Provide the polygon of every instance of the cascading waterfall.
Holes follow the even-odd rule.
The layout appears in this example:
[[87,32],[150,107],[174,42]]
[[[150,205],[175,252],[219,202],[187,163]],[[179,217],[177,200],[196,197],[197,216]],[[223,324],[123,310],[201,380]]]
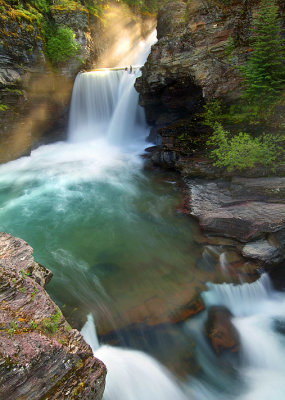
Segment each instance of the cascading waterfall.
[[187,398],[177,384],[175,380],[169,372],[161,364],[151,357],[139,351],[130,350],[106,346],[100,346],[97,336],[93,316],[89,314],[86,322],[81,332],[85,340],[91,347],[95,356],[101,360],[106,364],[108,370],[106,382],[106,386],[103,398],[105,400],[155,400],[159,399],[168,400],[186,400]]
[[70,111],[69,130],[69,141],[74,142],[85,142],[100,138],[104,138],[109,144],[124,145],[144,140],[146,135],[146,125],[143,110],[138,104],[138,94],[134,88],[135,80],[140,72],[140,68],[135,66],[144,63],[152,45],[156,39],[156,35],[154,31],[146,40],[139,43],[139,50],[133,60],[134,66],[124,69],[104,69],[78,74],[74,85]]
[[68,137],[70,142],[84,142],[105,136],[117,102],[118,92],[123,71],[93,71],[95,72],[81,73],[77,76],[74,84],[73,93],[70,111],[69,132]]
[[74,87],[71,106],[69,126],[69,142],[85,142],[97,139],[104,139],[112,145],[127,145],[134,142],[143,141],[146,135],[146,126],[143,113],[143,109],[138,105],[138,94],[134,87],[135,80],[139,73],[139,69],[135,69],[131,72],[124,70],[102,70],[82,73],[77,76]]
[[[117,315],[125,315],[136,301],[137,308],[159,294],[162,303],[167,303],[169,292],[177,293],[186,278],[192,283],[195,260],[191,258],[196,249],[191,247],[192,234],[189,221],[173,217],[169,212],[176,200],[169,205],[169,193],[155,182],[148,186],[140,170],[142,162],[137,155],[141,152],[147,131],[142,109],[138,105],[138,95],[133,86],[139,70],[134,68],[132,72],[123,70],[105,70],[79,74],[74,85],[70,116],[68,141],[40,147],[29,156],[0,166],[0,229],[27,240],[36,250],[36,260],[56,272],[49,289],[59,305],[68,304],[69,309],[81,308],[80,318],[92,310],[116,330]],[[106,362],[108,370],[105,400],[244,400],[283,400],[285,391],[284,377],[285,339],[285,295],[272,290],[267,274],[253,284],[234,285],[230,284],[208,284],[209,291],[203,294],[205,306],[224,305],[230,309],[234,317],[233,322],[241,336],[241,354],[237,364],[225,364],[212,352],[203,335],[203,314],[179,325],[179,329],[196,338],[197,357],[202,371],[196,378],[187,376],[182,387],[165,368],[153,358],[142,352],[99,345],[91,314],[82,332],[97,357]],[[139,54],[133,65],[142,65],[155,38],[153,34],[146,42],[140,44]],[[133,297],[126,299],[125,295],[134,285]]]
[[[270,398],[276,400],[284,399],[285,389],[285,367],[284,363],[285,351],[285,294],[276,292],[271,286],[269,276],[264,274],[259,280],[251,284],[236,285],[230,284],[208,284],[209,291],[202,294],[206,306],[221,305],[228,307],[233,314],[233,322],[240,335],[241,345],[240,361],[237,376],[233,379],[229,379],[219,368],[208,344],[204,340],[200,344],[201,349],[200,363],[206,375],[202,381],[195,379],[189,381],[189,392],[196,400],[266,400]],[[194,325],[190,320],[188,330],[197,329],[196,334],[201,332],[201,321]],[[214,381],[217,386],[223,386],[223,390],[218,389],[208,383]]]

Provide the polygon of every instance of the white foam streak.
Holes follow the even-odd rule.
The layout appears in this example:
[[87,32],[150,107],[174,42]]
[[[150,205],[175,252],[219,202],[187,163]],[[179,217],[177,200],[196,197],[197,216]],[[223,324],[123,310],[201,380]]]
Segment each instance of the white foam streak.
[[[203,295],[207,306],[216,305],[223,305],[229,308],[235,316],[233,322],[240,334],[241,346],[241,358],[242,364],[240,373],[245,386],[242,390],[242,393],[234,398],[237,400],[267,400],[270,398],[276,400],[283,400],[285,392],[285,366],[284,362],[285,354],[285,337],[275,329],[276,320],[285,325],[285,297],[284,293],[277,293],[272,289],[269,278],[265,273],[259,280],[251,284],[236,285],[228,284],[217,285],[209,284],[209,291]],[[197,399],[201,400],[199,394]]]
[[81,332],[85,340],[91,347],[95,356],[104,362],[107,368],[107,372],[106,385],[103,400],[183,400],[190,399],[185,396],[175,380],[169,372],[156,360],[142,352],[106,346],[99,347],[93,316],[89,313],[86,323]]

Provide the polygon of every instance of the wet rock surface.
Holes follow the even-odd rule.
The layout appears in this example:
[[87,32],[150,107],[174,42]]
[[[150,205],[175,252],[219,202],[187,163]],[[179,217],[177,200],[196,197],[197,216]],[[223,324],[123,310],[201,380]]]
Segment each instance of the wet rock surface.
[[[243,1],[238,0],[227,4],[223,2],[204,0],[197,0],[186,3],[179,0],[168,2],[158,13],[157,35],[159,40],[152,48],[151,54],[142,70],[142,76],[137,79],[136,88],[140,94],[140,104],[145,107],[148,122],[155,127],[157,134],[162,137],[162,150],[167,151],[176,151],[180,155],[194,153],[200,148],[204,148],[207,132],[199,120],[199,116],[203,111],[203,105],[206,101],[219,98],[228,104],[239,98],[241,91],[241,77],[236,67],[244,62],[250,50],[250,40],[252,19],[259,6],[259,2]],[[230,40],[234,40],[235,50],[229,55],[229,47]]]
[[[154,45],[146,63],[142,70],[142,76],[137,79],[135,87],[140,94],[140,103],[145,109],[148,123],[153,126],[150,139],[158,147],[152,156],[153,163],[164,167],[178,169],[185,175],[210,178],[218,175],[225,176],[224,172],[215,168],[206,160],[199,160],[199,153],[205,150],[210,131],[202,123],[203,106],[208,101],[218,99],[225,105],[232,105],[241,96],[242,80],[239,68],[245,61],[252,50],[251,41],[253,19],[259,9],[260,1],[247,1],[237,0],[229,2],[202,0],[188,1],[170,1],[159,10],[157,29],[158,42]],[[280,127],[284,126],[284,105],[276,108],[272,121],[268,121],[268,131],[275,131],[277,120]],[[265,176],[271,171],[257,170],[251,172],[253,177]],[[278,1],[280,16],[284,22],[284,1]]]
[[208,181],[199,179],[187,180],[189,190],[188,201],[188,208],[190,213],[199,219],[199,223],[204,230],[212,234],[235,239],[239,242],[250,242],[242,248],[242,256],[260,261],[266,264],[276,264],[284,260],[284,248],[285,202],[283,193],[285,182],[285,178],[280,177],[262,178],[241,178],[235,177],[231,181],[219,180]]
[[205,325],[205,333],[213,349],[217,355],[221,355],[225,351],[229,351],[234,353],[238,352],[240,345],[239,335],[237,330],[233,324],[231,320],[232,316],[231,312],[225,307],[221,306],[212,306],[208,311],[208,316]]
[[104,391],[106,369],[104,364],[93,356],[91,349],[84,341],[79,332],[71,328],[58,308],[50,298],[42,286],[51,278],[51,273],[43,267],[36,263],[32,255],[33,249],[22,240],[1,232],[0,237],[0,361],[0,394],[8,400],[25,399],[29,400],[36,399],[101,399]]

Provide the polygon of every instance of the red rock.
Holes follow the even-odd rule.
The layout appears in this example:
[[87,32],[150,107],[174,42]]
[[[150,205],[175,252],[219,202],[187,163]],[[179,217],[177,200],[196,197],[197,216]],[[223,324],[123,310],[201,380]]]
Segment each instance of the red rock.
[[0,378],[0,399],[3,395],[6,400],[35,400],[47,397],[51,400],[67,398],[72,399],[91,399],[101,400],[104,391],[106,368],[101,361],[93,357],[91,348],[86,344],[78,331],[71,328],[64,318],[61,312],[42,287],[51,276],[50,272],[35,262],[32,255],[33,249],[23,241],[5,233],[0,233]]
[[234,326],[231,321],[232,316],[229,310],[226,307],[218,306],[215,307],[211,307],[208,311],[208,316],[207,320],[205,324],[205,331],[206,335],[210,342],[212,347],[216,354],[220,355],[223,352],[227,350],[233,352],[238,352],[240,344],[238,332]]

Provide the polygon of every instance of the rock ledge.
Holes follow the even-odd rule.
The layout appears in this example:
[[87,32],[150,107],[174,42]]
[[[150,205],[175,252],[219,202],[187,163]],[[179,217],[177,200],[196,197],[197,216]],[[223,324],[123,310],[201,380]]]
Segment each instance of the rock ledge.
[[105,385],[106,367],[101,361],[93,357],[91,348],[86,344],[78,331],[71,328],[56,305],[50,298],[43,287],[51,277],[51,272],[35,262],[32,255],[33,249],[24,241],[5,233],[0,233],[0,397],[5,396],[5,400],[84,399],[101,400]]

